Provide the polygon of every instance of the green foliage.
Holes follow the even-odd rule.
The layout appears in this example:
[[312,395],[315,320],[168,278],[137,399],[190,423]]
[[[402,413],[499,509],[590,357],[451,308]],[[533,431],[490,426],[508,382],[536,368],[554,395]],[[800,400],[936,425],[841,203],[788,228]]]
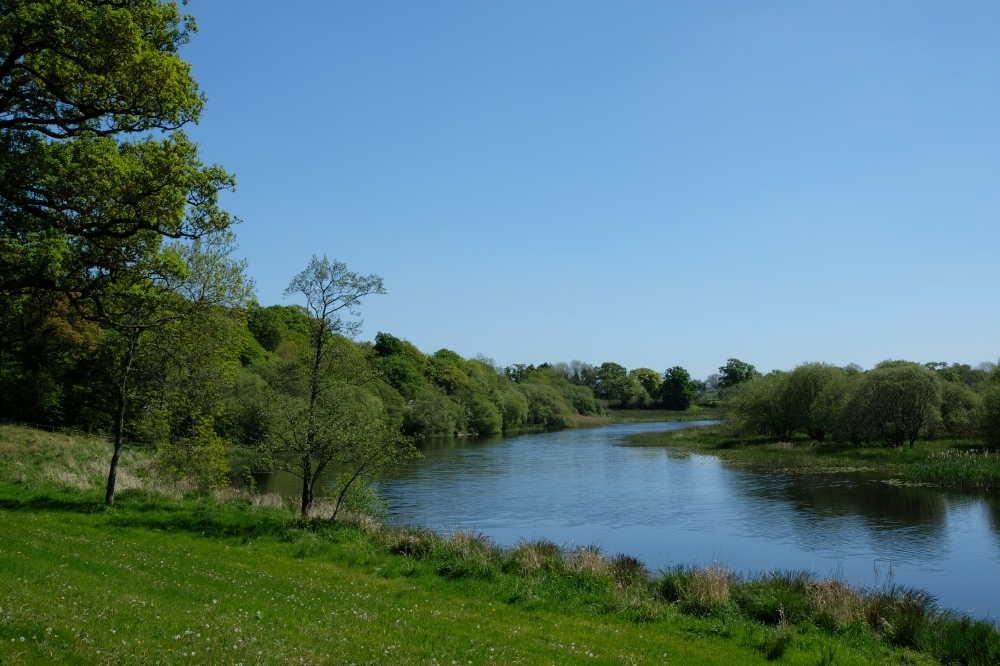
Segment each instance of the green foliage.
[[427,384],[426,378],[417,368],[411,359],[404,355],[385,356],[379,359],[379,367],[385,381],[402,395],[406,400],[413,400]]
[[949,435],[973,435],[978,424],[987,432],[990,395],[988,389],[982,399],[962,382],[942,382],[938,374],[924,366],[904,361],[886,361],[867,373],[816,363],[800,365],[790,373],[777,372],[742,382],[727,389],[724,405],[726,419],[733,432],[748,435],[768,435],[787,440],[800,431],[819,443],[832,434],[838,441],[848,441],[855,445],[870,444],[893,447],[912,445],[920,437],[932,437],[939,432]]
[[475,396],[470,400],[468,408],[468,427],[471,432],[482,435],[500,433],[503,429],[503,417],[496,405],[485,397]]
[[501,386],[491,395],[501,414],[504,430],[519,428],[527,424],[528,414],[528,400],[524,393],[511,386]]
[[270,431],[272,415],[269,405],[270,397],[267,382],[251,368],[243,368],[237,373],[233,384],[225,398],[225,406],[216,426],[220,434],[239,447],[253,448],[262,444]]
[[201,417],[196,420],[187,436],[168,440],[162,446],[160,450],[161,459],[165,468],[179,477],[191,477],[197,479],[199,483],[210,489],[215,489],[229,485],[229,467],[226,460],[226,449],[225,442],[215,431],[212,417]]
[[887,446],[901,446],[908,442],[911,446],[922,433],[934,429],[940,419],[941,383],[936,375],[918,364],[899,361],[886,361],[865,375],[865,381],[860,388],[863,408],[869,416],[873,440]]
[[383,357],[399,356],[404,354],[404,345],[403,341],[387,333],[379,332],[375,336],[374,350],[378,356]]
[[335,484],[330,490],[330,496],[335,497],[342,497],[340,502],[342,510],[378,519],[385,519],[388,509],[388,504],[378,496],[374,483],[366,478],[358,480],[352,478],[352,473],[342,473],[337,476]]
[[728,389],[736,386],[744,382],[757,378],[761,376],[754,366],[734,358],[730,358],[725,365],[719,368],[720,377],[718,381],[720,390]]
[[606,400],[617,401],[624,405],[628,403],[629,399],[633,394],[633,387],[636,383],[629,377],[625,368],[617,363],[605,362],[596,370],[596,380],[595,395]]
[[574,427],[573,411],[556,389],[547,383],[534,382],[520,384],[519,388],[524,394],[528,402],[527,424],[536,425],[548,427]]
[[447,395],[439,388],[433,386],[429,386],[421,390],[413,400],[411,409],[406,415],[404,422],[404,428],[407,432],[431,437],[450,436],[456,433],[458,427],[461,423],[461,415],[459,406],[448,399]]
[[820,363],[808,363],[796,367],[788,376],[787,398],[790,402],[791,418],[794,429],[803,432],[816,441],[821,442],[834,431],[841,406],[845,397],[846,388],[843,370],[834,366]]
[[436,374],[436,381],[449,395],[453,395],[468,389],[469,385],[469,379],[465,372],[456,365],[449,364],[439,367]]
[[250,309],[248,316],[248,329],[260,347],[268,352],[274,352],[285,336],[288,329],[280,313],[281,307],[262,308],[258,306]]
[[947,380],[941,383],[941,425],[945,434],[949,436],[973,435],[977,428],[977,418],[981,408],[982,397],[971,389],[967,384]]
[[663,380],[657,372],[648,368],[639,368],[629,371],[629,376],[639,383],[649,396],[654,397],[660,395],[660,388]]
[[986,442],[993,446],[1000,446],[1000,366],[996,367],[990,374],[986,383],[978,413],[978,421],[983,436]]
[[659,391],[663,408],[676,411],[683,411],[689,409],[696,397],[696,389],[687,370],[679,366],[675,366],[666,370],[663,376],[663,381]]

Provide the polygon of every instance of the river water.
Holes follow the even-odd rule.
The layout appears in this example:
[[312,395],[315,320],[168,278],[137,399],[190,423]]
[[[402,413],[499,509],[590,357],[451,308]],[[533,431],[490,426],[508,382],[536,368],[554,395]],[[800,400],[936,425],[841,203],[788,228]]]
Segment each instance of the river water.
[[652,569],[678,564],[720,564],[745,572],[780,569],[810,570],[823,577],[837,575],[866,586],[891,582],[924,589],[939,597],[941,605],[982,617],[1000,615],[1000,498],[949,493],[927,488],[902,487],[867,475],[775,473],[724,465],[718,458],[655,448],[621,447],[622,436],[633,432],[669,430],[698,424],[673,422],[623,425],[507,437],[443,439],[425,444],[422,457],[380,482],[380,494],[389,501],[391,520],[447,531],[459,528],[483,532],[504,544],[541,537],[565,545],[598,545],[606,552],[636,555]]

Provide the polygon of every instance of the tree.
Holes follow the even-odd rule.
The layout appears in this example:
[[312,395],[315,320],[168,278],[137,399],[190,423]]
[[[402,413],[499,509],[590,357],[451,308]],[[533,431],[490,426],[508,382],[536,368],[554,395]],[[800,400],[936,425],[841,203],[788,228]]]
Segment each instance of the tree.
[[712,392],[716,392],[720,389],[720,385],[721,375],[717,373],[712,373],[706,378],[705,382],[705,386],[706,390]]
[[729,358],[726,364],[718,369],[721,376],[718,382],[720,391],[733,387],[739,384],[761,376],[754,366],[734,358]]
[[244,263],[230,261],[232,236],[226,235],[186,245],[175,244],[133,266],[101,293],[100,298],[91,297],[84,302],[88,313],[106,332],[99,354],[99,363],[106,371],[114,404],[113,424],[114,446],[107,483],[105,503],[113,506],[117,469],[131,408],[140,407],[162,388],[162,371],[165,364],[179,360],[166,356],[171,348],[170,340],[162,339],[163,335],[177,337],[169,328],[215,308],[241,309],[249,297],[250,289],[243,276]]
[[984,439],[990,446],[1000,446],[1000,366],[994,366],[989,372],[978,413],[978,424]]
[[666,370],[663,376],[663,381],[660,391],[661,400],[664,407],[669,410],[681,411],[688,410],[696,397],[696,391],[688,371],[678,365]]
[[[307,517],[312,506],[315,484],[330,465],[344,460],[349,451],[405,451],[407,446],[387,429],[377,425],[379,406],[372,403],[369,395],[356,389],[378,377],[370,360],[351,340],[360,330],[361,320],[345,320],[344,315],[356,317],[361,300],[368,295],[385,293],[382,279],[376,275],[362,276],[349,271],[343,263],[313,256],[308,266],[291,281],[284,295],[304,297],[310,330],[307,345],[284,360],[269,380],[275,391],[276,427],[266,451],[268,464],[282,466],[302,480],[301,513]],[[284,454],[291,454],[294,464],[284,465]],[[368,469],[375,463],[365,463]]]
[[[150,0],[15,0],[0,7],[0,292],[15,293],[31,288],[61,291],[70,295],[88,295],[116,280],[119,269],[141,259],[162,238],[194,238],[228,229],[231,219],[216,208],[216,193],[234,187],[232,178],[219,167],[206,167],[197,160],[197,149],[178,129],[199,117],[205,101],[178,51],[196,29],[191,18],[179,14],[176,4]],[[152,130],[169,132],[167,137],[119,141],[121,137]]]
[[940,419],[941,389],[940,380],[933,372],[915,363],[888,360],[866,374],[864,384],[860,387],[861,407],[869,416],[872,432],[872,439],[886,446],[901,447],[907,443],[911,446],[925,429],[934,425],[936,420]]
[[797,366],[788,376],[788,401],[794,428],[803,432],[816,441],[822,442],[833,429],[837,419],[839,402],[841,395],[837,388],[831,385],[829,392],[826,387],[843,375],[843,371],[835,366],[819,363],[808,363]]
[[629,375],[644,388],[648,395],[655,398],[659,393],[662,382],[661,376],[654,370],[647,368],[637,368],[629,372]]
[[624,407],[632,393],[632,388],[635,383],[633,379],[629,377],[625,368],[617,363],[605,362],[596,370],[596,382],[595,395],[604,399],[617,401]]
[[776,371],[765,375],[741,382],[727,389],[724,412],[725,418],[734,430],[742,433],[760,435],[770,435],[787,441],[795,431],[797,422],[794,396],[789,389],[790,385],[789,379],[790,373]]

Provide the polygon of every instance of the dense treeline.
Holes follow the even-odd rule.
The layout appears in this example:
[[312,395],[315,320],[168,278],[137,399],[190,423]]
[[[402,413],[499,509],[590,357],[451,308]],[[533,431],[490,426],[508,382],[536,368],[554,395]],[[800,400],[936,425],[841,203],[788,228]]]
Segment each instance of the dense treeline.
[[977,368],[962,364],[930,363],[924,365],[905,361],[885,361],[867,372],[853,366],[843,368],[820,363],[803,364],[788,372],[776,371],[762,376],[749,366],[750,371],[724,385],[722,391],[725,420],[737,434],[768,435],[787,440],[799,432],[817,441],[831,439],[859,446],[912,446],[917,439],[943,437],[980,438],[991,444],[1000,444],[1000,370],[989,362]]
[[[606,362],[595,366],[575,360],[571,363],[541,364],[537,369],[533,366],[515,365],[505,370],[516,381],[542,373],[547,377],[565,381],[572,385],[589,389],[594,396],[613,409],[663,409],[681,411],[687,410],[701,396],[705,396],[716,389],[711,378],[709,382],[694,381],[687,370],[678,366],[670,368],[661,374],[652,369],[641,367],[630,371],[615,362]],[[585,406],[577,405],[579,413],[590,415]]]

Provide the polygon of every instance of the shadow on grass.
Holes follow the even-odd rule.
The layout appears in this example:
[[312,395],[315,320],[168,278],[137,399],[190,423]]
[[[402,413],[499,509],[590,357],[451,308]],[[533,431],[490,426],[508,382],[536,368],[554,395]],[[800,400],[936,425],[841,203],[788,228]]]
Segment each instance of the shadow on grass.
[[57,511],[89,514],[98,513],[104,510],[104,505],[102,500],[95,498],[85,498],[70,496],[54,496],[47,493],[22,497],[0,497],[0,510],[15,511]]
[[284,537],[294,526],[288,511],[270,507],[253,506],[249,501],[221,503],[206,497],[177,499],[137,490],[128,490],[117,495],[115,507],[105,507],[101,496],[73,497],[50,493],[26,494],[20,497],[0,497],[0,510],[24,512],[55,512],[104,516],[108,525],[195,533],[209,536],[255,538],[267,535]]

